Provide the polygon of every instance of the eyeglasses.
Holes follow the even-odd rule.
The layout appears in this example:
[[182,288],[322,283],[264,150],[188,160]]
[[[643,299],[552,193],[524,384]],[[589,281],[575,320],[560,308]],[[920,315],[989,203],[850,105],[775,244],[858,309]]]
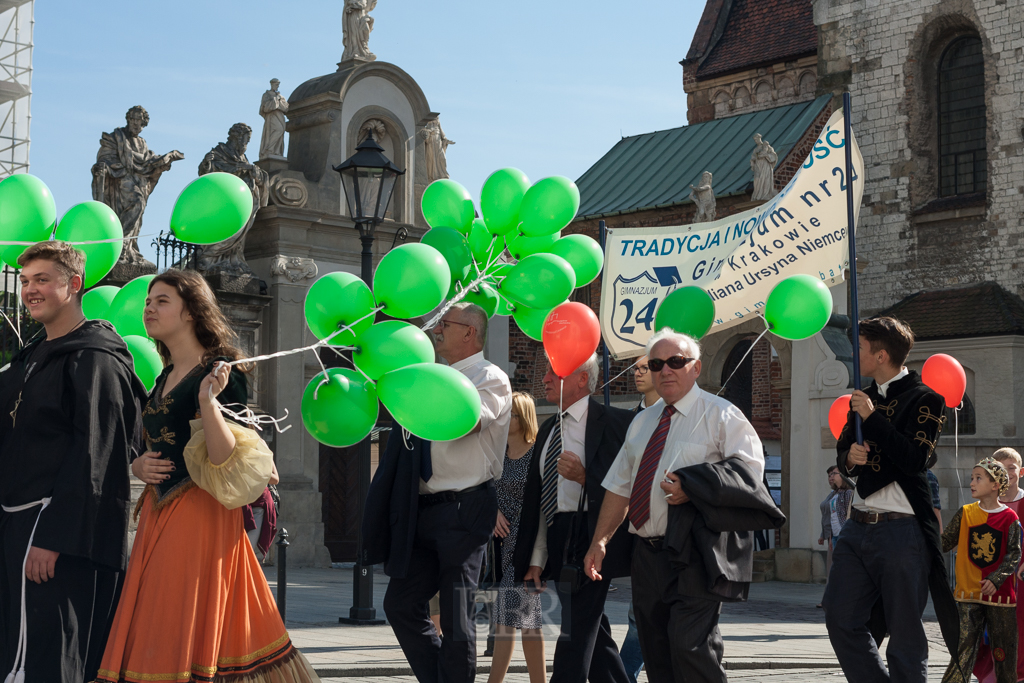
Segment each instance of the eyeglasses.
[[474,327],[471,325],[457,322],[455,321],[443,320],[439,322],[444,330],[450,325],[458,325],[468,327]]
[[648,373],[650,367],[644,366],[636,365],[634,369],[635,374],[642,376]]
[[666,364],[672,369],[677,370],[684,368],[689,363],[696,359],[680,356],[674,356],[665,360],[653,358],[649,359],[648,364],[650,371],[657,373],[661,371]]

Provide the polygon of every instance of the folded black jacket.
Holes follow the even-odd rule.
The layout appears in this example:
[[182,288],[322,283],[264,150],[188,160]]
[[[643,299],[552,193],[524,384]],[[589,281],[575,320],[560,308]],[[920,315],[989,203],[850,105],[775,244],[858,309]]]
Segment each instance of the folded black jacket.
[[703,463],[676,470],[682,489],[690,499],[688,503],[670,506],[664,546],[671,554],[671,563],[679,572],[678,592],[682,595],[720,601],[743,601],[747,599],[753,568],[753,530],[780,528],[787,520],[763,484],[743,462],[736,458],[714,463]]

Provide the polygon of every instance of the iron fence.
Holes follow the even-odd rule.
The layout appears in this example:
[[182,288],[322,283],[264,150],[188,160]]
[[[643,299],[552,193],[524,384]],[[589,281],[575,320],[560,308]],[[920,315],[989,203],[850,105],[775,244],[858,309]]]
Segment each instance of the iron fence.
[[42,325],[31,317],[21,302],[19,278],[20,270],[4,266],[0,274],[0,311],[7,320],[0,320],[0,367],[6,366],[22,347],[26,343],[42,330]]
[[199,270],[199,261],[202,250],[200,246],[180,241],[170,232],[161,231],[158,236],[152,240],[151,244],[156,250],[156,265],[159,272],[172,267],[183,270]]

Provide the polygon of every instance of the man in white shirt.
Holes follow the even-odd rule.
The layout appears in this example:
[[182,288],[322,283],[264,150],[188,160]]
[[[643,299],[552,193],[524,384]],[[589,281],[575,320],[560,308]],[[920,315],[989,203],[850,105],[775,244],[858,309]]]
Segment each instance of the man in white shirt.
[[563,415],[550,417],[539,429],[536,443],[539,449],[531,462],[524,491],[517,543],[512,559],[517,579],[526,581],[528,587],[540,588],[543,576],[554,582],[561,606],[561,633],[556,645],[551,683],[629,683],[604,608],[611,578],[628,576],[632,539],[622,527],[611,544],[609,568],[603,580],[591,581],[582,576],[578,592],[572,594],[563,578],[565,566],[579,568],[590,542],[605,491],[600,484],[621,446],[633,414],[626,410],[605,406],[591,398],[597,387],[599,372],[596,353],[576,371],[561,381],[549,367],[544,379],[547,399],[561,407]]
[[[415,538],[409,565],[411,570],[406,577],[391,579],[383,602],[386,614],[418,681],[456,683],[474,680],[476,669],[476,648],[473,612],[475,593],[485,550],[497,520],[497,500],[493,482],[501,473],[511,413],[511,386],[506,374],[482,356],[487,334],[487,315],[476,304],[462,303],[453,306],[433,330],[436,352],[454,368],[466,375],[479,391],[482,405],[480,421],[471,433],[452,441],[424,444],[420,465],[419,500]],[[439,638],[429,618],[428,600],[439,591],[443,639]],[[425,395],[422,400],[437,400]]]
[[722,601],[702,596],[705,586],[684,593],[679,571],[671,565],[670,552],[663,547],[671,506],[689,502],[674,471],[690,466],[736,459],[747,465],[755,482],[760,482],[764,471],[763,449],[758,436],[740,410],[727,401],[703,391],[695,384],[701,370],[699,345],[693,338],[665,329],[652,336],[647,345],[648,365],[661,400],[636,416],[627,433],[626,440],[603,482],[606,493],[594,539],[583,565],[590,577],[601,577],[609,534],[629,515],[629,531],[637,536],[632,563],[633,603],[647,677],[653,681],[727,681],[721,665],[723,646],[718,624]]
[[[852,512],[834,543],[832,567],[823,601],[830,640],[848,681],[922,683],[927,679],[928,643],[921,620],[930,592],[938,621],[951,654],[956,654],[959,628],[956,606],[949,586],[941,552],[940,531],[933,509],[926,469],[934,460],[934,449],[944,421],[942,398],[922,383],[918,374],[903,366],[915,340],[909,326],[898,320],[886,317],[860,321],[859,352],[861,373],[875,381],[866,391],[853,392],[850,415],[837,443],[837,464],[843,474],[857,479]],[[863,444],[855,440],[854,413],[862,419]],[[888,671],[876,646],[889,633],[886,656]]]

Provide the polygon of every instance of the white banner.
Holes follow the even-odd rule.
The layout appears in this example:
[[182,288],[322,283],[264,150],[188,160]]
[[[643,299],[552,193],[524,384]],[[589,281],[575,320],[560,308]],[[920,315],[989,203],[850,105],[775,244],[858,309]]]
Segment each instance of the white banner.
[[[832,115],[804,163],[784,189],[759,207],[712,222],[686,226],[621,228],[607,230],[600,316],[603,337],[615,359],[639,356],[654,330],[655,313],[660,302],[677,288],[694,285],[704,288],[715,302],[716,312],[712,331],[723,329],[758,314],[773,287],[782,280],[797,273],[818,276],[830,286],[843,282],[848,263],[847,218],[844,124],[841,110]],[[863,193],[864,163],[855,139],[852,148],[855,226]]]

